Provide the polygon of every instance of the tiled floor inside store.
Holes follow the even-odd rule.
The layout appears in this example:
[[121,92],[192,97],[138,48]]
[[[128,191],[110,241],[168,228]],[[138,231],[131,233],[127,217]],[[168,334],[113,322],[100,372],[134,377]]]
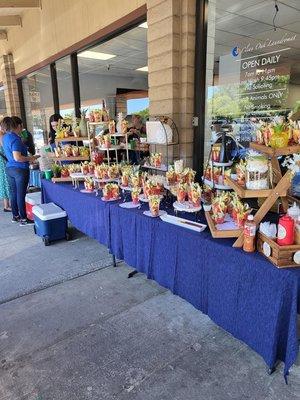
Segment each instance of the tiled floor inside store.
[[225,400],[229,399],[282,400],[300,399],[300,361],[290,370],[289,385],[285,384],[282,373],[282,366],[271,376],[267,375],[264,361],[246,346],[218,327],[207,317],[183,300],[139,274],[131,279],[126,278],[131,268],[120,262],[115,269],[112,265],[112,259],[105,247],[74,230],[72,242],[62,241],[47,247],[33,233],[32,226],[20,227],[10,222],[10,216],[1,212],[0,221],[0,400],[94,400],[110,399],[155,400]]

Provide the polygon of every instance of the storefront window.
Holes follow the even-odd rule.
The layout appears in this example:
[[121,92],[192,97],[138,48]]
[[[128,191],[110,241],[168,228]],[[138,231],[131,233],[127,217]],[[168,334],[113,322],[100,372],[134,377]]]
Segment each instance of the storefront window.
[[70,56],[68,56],[62,59],[61,59],[56,62],[56,69],[58,86],[59,98],[60,113],[64,118],[68,118],[72,119],[75,113],[74,106],[74,99],[72,81],[71,67],[71,63]]
[[[206,93],[207,97],[206,106],[206,122],[205,133],[206,155],[208,154],[212,137],[226,124],[240,142],[247,147],[247,143],[254,137],[257,125],[262,121],[267,121],[277,115],[286,117],[291,111],[300,108],[300,32],[299,28],[300,12],[300,5],[298,0],[287,0],[278,2],[261,0],[255,0],[244,2],[237,0],[209,0],[207,52]],[[279,7],[276,12],[275,3]]]
[[5,117],[7,112],[6,107],[5,96],[4,92],[4,88],[2,85],[0,88],[0,120],[1,120]]
[[[127,105],[127,97],[122,93],[128,93],[134,90],[144,91],[144,97],[147,97],[148,85],[147,60],[147,28],[139,26],[104,43],[91,48],[78,54],[79,77],[80,83],[81,107],[84,109],[90,110],[102,108],[103,102],[108,109],[111,117],[115,119],[117,112],[121,111],[125,114],[128,114]],[[134,105],[130,104],[130,109],[134,108]],[[147,102],[142,103],[147,107]]]
[[37,147],[42,147],[47,140],[48,124],[50,115],[54,113],[53,106],[52,87],[51,85],[50,68],[46,67],[28,76],[22,80],[27,126],[28,130],[33,133],[35,143]]

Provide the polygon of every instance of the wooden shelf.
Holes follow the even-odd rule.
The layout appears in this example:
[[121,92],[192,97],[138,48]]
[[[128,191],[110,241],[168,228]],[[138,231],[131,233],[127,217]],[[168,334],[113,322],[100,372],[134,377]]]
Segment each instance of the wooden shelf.
[[122,147],[118,145],[112,145],[112,146],[108,148],[100,146],[94,146],[98,149],[102,151],[105,151],[126,150],[126,147]]
[[294,254],[300,251],[300,245],[298,244],[291,245],[285,246],[279,246],[275,241],[260,232],[258,233],[257,248],[260,253],[261,253],[278,268],[300,267],[294,260]]
[[66,182],[71,182],[72,180],[72,178],[70,177],[66,177],[54,178],[54,177],[51,179],[53,183]]
[[52,157],[52,160],[55,161],[89,161],[89,157],[84,157],[78,156],[80,157]]
[[212,218],[211,212],[206,211],[205,214],[206,218],[211,234],[213,238],[235,238],[239,237],[242,231],[241,229],[227,230],[217,230],[215,224],[215,223]]
[[268,155],[271,157],[275,157],[285,155],[290,155],[294,153],[299,153],[300,151],[300,145],[293,145],[281,148],[277,148],[277,149],[260,144],[253,142],[250,143],[250,148],[254,150],[256,150]]
[[219,183],[214,183],[213,181],[206,179],[204,179],[204,184],[205,184],[210,187],[213,188],[220,190],[230,190],[231,188],[231,186],[227,185],[217,184]]
[[[225,180],[228,185],[229,186],[237,193],[239,197],[244,198],[266,198],[272,193],[273,189],[263,189],[253,190],[247,189],[241,186],[235,181],[231,178],[227,176],[225,176]],[[285,190],[281,192],[280,191],[279,196],[286,196],[286,190]]]
[[100,125],[108,125],[108,122],[103,122],[105,121],[99,122],[92,122],[88,121],[88,124],[93,126]]
[[61,138],[57,138],[56,137],[55,142],[61,143],[59,142],[76,142],[83,141],[87,141],[90,139],[87,137],[77,137],[71,136],[73,137]]
[[151,170],[155,170],[163,172],[167,172],[168,168],[167,170],[167,166],[163,165],[160,167],[156,167],[149,165],[141,165],[142,168],[150,169]]

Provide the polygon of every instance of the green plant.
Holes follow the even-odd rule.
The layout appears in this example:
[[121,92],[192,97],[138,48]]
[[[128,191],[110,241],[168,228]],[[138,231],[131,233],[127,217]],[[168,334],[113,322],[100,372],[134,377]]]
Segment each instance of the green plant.
[[54,177],[60,177],[61,172],[62,168],[60,165],[56,164],[52,164],[51,169],[53,173]]
[[143,120],[147,120],[149,117],[149,108],[145,108],[145,109],[135,113],[136,115],[140,115],[141,116]]

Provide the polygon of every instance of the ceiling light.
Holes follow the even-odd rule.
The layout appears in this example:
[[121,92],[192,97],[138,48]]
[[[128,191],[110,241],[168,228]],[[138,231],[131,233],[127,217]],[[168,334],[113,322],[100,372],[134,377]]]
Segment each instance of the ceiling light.
[[78,57],[80,57],[92,59],[104,60],[108,60],[117,56],[115,55],[104,53],[92,51],[85,51],[83,52],[78,54]]
[[137,68],[136,71],[148,72],[148,66],[143,66],[145,67]]
[[143,23],[137,26],[139,26],[139,27],[147,29],[148,27],[148,26],[147,22],[145,22]]

